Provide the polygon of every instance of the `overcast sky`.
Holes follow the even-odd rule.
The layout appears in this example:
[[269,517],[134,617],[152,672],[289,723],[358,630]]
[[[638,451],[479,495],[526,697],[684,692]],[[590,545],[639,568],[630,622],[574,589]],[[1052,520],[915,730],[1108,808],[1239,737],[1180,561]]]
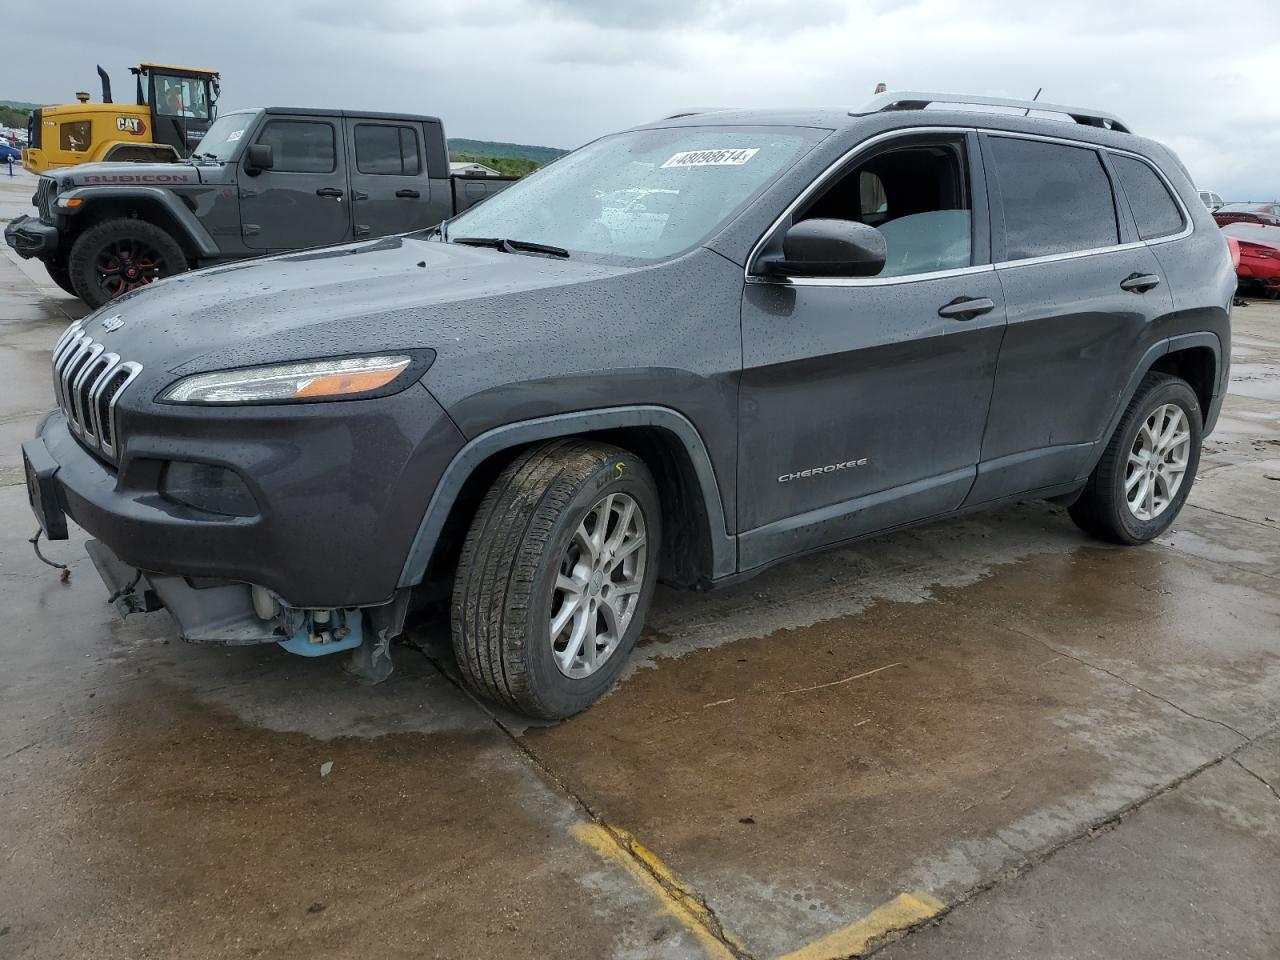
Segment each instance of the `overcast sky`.
[[53,4],[15,3],[5,6],[6,42],[0,69],[0,98],[65,103],[78,90],[99,91],[93,65],[100,62],[112,74],[118,99],[132,97],[127,66],[145,60],[213,67],[224,72],[222,108],[271,104],[415,111],[440,115],[450,135],[572,147],[601,134],[689,106],[860,105],[880,80],[897,90],[919,89],[1029,97],[1041,86],[1044,100],[1114,111],[1140,133],[1162,140],[1179,152],[1199,185],[1235,198],[1280,198],[1280,0],[915,0],[449,0],[220,0],[215,4],[158,4],[121,13],[89,0],[57,0]]

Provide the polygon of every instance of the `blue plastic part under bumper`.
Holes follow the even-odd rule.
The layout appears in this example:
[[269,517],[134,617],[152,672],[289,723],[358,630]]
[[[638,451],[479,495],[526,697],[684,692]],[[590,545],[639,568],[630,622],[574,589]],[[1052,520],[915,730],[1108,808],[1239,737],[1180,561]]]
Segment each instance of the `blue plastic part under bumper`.
[[305,628],[299,631],[290,639],[278,642],[279,646],[291,653],[307,657],[318,657],[355,649],[363,642],[363,614],[358,610],[347,610],[346,615],[346,624],[349,631],[346,636],[326,642],[312,642],[309,633]]

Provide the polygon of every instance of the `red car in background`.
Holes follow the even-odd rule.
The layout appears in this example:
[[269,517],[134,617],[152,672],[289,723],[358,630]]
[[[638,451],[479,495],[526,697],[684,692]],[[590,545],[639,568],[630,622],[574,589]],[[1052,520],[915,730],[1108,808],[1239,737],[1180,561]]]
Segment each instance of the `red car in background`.
[[1233,222],[1222,227],[1222,233],[1227,237],[1237,269],[1238,284],[1242,292],[1253,292],[1272,297],[1280,297],[1280,227],[1250,222]]
[[1219,226],[1237,222],[1249,222],[1276,226],[1280,226],[1280,203],[1227,203],[1212,212],[1212,215]]

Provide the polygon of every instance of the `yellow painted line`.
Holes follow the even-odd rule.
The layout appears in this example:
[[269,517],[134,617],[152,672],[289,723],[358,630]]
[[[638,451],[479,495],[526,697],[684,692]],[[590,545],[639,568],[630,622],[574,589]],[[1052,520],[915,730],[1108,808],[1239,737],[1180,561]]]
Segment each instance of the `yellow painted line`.
[[779,959],[782,960],[826,960],[861,956],[876,940],[891,932],[904,929],[935,916],[946,907],[941,901],[924,892],[901,893],[891,901],[877,908],[860,921],[839,929],[816,941]]
[[582,823],[571,828],[574,837],[604,858],[622,867],[644,888],[656,898],[664,910],[697,940],[707,957],[717,960],[736,960],[734,953],[711,932],[718,927],[707,909],[691,890],[654,854],[625,831],[593,823]]

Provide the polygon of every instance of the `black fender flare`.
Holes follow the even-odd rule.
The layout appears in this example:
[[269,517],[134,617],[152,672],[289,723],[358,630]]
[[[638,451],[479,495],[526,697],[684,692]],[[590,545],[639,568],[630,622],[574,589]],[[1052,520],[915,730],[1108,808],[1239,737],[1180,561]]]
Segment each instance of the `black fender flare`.
[[60,214],[78,218],[92,208],[94,200],[116,201],[145,200],[159,203],[180,227],[186,237],[175,237],[181,244],[185,239],[200,259],[219,257],[219,249],[211,236],[192,211],[171,191],[161,187],[141,185],[125,186],[98,186],[76,187],[59,194],[59,198],[76,197],[86,201],[73,211],[58,210]]
[[720,491],[706,446],[693,423],[676,410],[660,406],[632,405],[561,414],[503,425],[480,434],[464,445],[449,463],[435,488],[404,563],[398,585],[403,588],[418,585],[422,580],[450,511],[476,467],[491,456],[504,450],[534,442],[582,433],[629,427],[659,427],[672,433],[683,445],[694,468],[708,518],[712,558],[711,580],[727,576],[736,572],[737,558],[736,538],[728,534]]
[[1148,348],[1135,367],[1134,371],[1121,394],[1114,411],[1102,435],[1095,444],[1095,455],[1089,459],[1088,472],[1092,472],[1144,378],[1160,358],[1170,353],[1195,347],[1207,347],[1213,352],[1215,367],[1214,387],[1211,409],[1202,411],[1206,436],[1211,429],[1216,419],[1222,396],[1225,392],[1224,367],[1222,360],[1223,346],[1218,334],[1205,331],[1175,336],[1159,341]]

